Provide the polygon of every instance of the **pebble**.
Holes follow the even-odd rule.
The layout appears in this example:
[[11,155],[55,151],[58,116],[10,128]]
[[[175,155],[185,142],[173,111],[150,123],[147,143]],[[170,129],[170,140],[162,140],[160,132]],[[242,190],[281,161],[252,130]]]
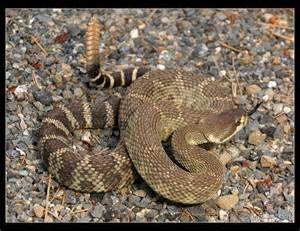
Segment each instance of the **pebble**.
[[67,81],[70,81],[72,76],[73,76],[73,72],[72,67],[68,64],[63,63],[61,64],[61,68],[63,75],[62,73],[63,78]]
[[28,176],[28,171],[26,170],[20,170],[19,173],[19,175],[24,176]]
[[195,217],[200,220],[203,220],[205,216],[205,212],[203,207],[198,205],[197,206],[193,206],[188,208],[188,211]]
[[82,88],[75,88],[74,91],[74,95],[77,97],[82,97],[84,93],[83,92]]
[[247,86],[246,89],[247,93],[251,95],[254,95],[259,93],[260,91],[261,93],[261,88],[258,86],[254,84]]
[[232,158],[231,154],[226,151],[225,151],[220,155],[219,160],[223,165],[226,165]]
[[235,165],[231,167],[230,170],[231,172],[235,174],[239,172],[240,171],[240,167],[237,165]]
[[164,50],[160,52],[162,53],[159,54],[159,58],[160,60],[169,61],[171,60],[171,57],[168,50]]
[[137,190],[133,192],[134,195],[144,198],[146,196],[146,192],[143,190]]
[[218,206],[222,209],[226,210],[230,210],[231,209],[238,203],[239,199],[238,195],[234,194],[229,194],[231,195],[220,196],[217,200],[217,202],[216,202]]
[[76,200],[75,193],[73,190],[67,190],[65,191],[65,195],[66,203],[69,204],[76,204]]
[[283,127],[280,123],[276,128],[274,132],[273,137],[276,139],[282,139],[284,134]]
[[161,70],[165,70],[165,65],[161,64],[159,64],[158,63],[157,68]]
[[222,221],[226,221],[226,223],[229,219],[229,216],[227,212],[228,211],[226,211],[222,209],[220,209],[219,212],[219,219]]
[[270,168],[276,165],[276,160],[273,158],[269,156],[265,155],[263,155],[260,160],[260,162],[262,167]]
[[42,218],[44,215],[44,207],[40,206],[39,204],[35,204],[33,207],[34,214],[39,218]]
[[264,141],[266,137],[266,134],[262,133],[261,133],[259,129],[258,129],[254,130],[254,131],[250,133],[248,140],[249,143],[254,145],[258,145]]
[[284,105],[282,103],[278,103],[273,105],[273,109],[274,115],[276,115],[282,112],[283,110]]
[[170,21],[168,17],[162,17],[161,20],[162,23],[168,24]]
[[277,84],[275,81],[271,81],[268,83],[268,87],[271,88],[276,88]]
[[275,93],[274,92],[271,88],[269,88],[265,90],[265,95],[263,97],[264,102],[265,101],[272,100]]
[[287,114],[291,112],[291,108],[286,106],[283,108],[283,112]]
[[71,91],[67,89],[68,90],[64,90],[63,93],[62,92],[64,98],[66,99],[70,99],[74,96],[73,95]]
[[44,91],[34,91],[33,94],[34,98],[38,101],[47,106],[51,105],[53,102],[53,100],[51,92],[43,90]]
[[233,146],[228,147],[227,150],[231,155],[231,158],[234,159],[238,157],[240,153],[240,149],[235,146],[231,145]]
[[97,218],[101,218],[103,215],[103,214],[106,210],[106,208],[102,205],[98,203],[97,204],[95,207],[90,213],[93,217]]
[[130,31],[130,35],[132,39],[135,39],[139,37],[139,33],[138,29],[134,28],[136,29],[134,29]]

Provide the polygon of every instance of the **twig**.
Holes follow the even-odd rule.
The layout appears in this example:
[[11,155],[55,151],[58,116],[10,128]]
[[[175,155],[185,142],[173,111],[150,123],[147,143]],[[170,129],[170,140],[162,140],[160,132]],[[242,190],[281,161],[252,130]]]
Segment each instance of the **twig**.
[[65,198],[66,194],[65,196],[65,191],[63,191],[63,195],[61,205],[63,206],[65,202]]
[[51,200],[50,199],[50,203],[54,200],[56,196],[60,189],[59,187],[54,194]]
[[280,38],[282,38],[286,40],[288,40],[292,42],[294,42],[294,38],[292,37],[282,35],[276,32],[272,31],[271,33],[276,36]]
[[235,66],[234,57],[232,57],[232,63],[234,74],[236,80],[237,86],[239,90],[239,96],[243,95],[242,94],[241,88],[239,82],[239,77],[236,71]]
[[60,221],[62,221],[62,219],[57,215],[50,211],[47,212],[52,215],[52,216]]
[[290,27],[282,25],[271,24],[269,23],[258,22],[258,24],[265,25],[271,27],[279,28],[283,29],[294,30],[294,28],[292,27]]
[[47,52],[39,42],[37,38],[31,35],[30,35],[33,42],[35,42],[38,46],[43,52],[47,57],[48,53]]
[[160,51],[153,45],[144,39],[144,37],[141,37],[142,42],[154,49],[157,53],[158,52]]
[[235,48],[231,46],[220,41],[219,40],[220,45],[224,47],[239,53],[243,52],[242,51],[242,50]]
[[83,210],[73,211],[69,213],[70,215],[73,214],[84,212],[88,211],[90,209],[81,209]]
[[216,56],[212,56],[212,58],[216,67],[217,68],[219,73],[220,73],[220,69],[215,57]]
[[51,174],[49,174],[48,179],[48,185],[47,189],[46,202],[45,209],[44,222],[46,222],[48,217],[48,210],[49,202],[48,204],[49,200],[50,189],[51,181]]
[[40,91],[42,89],[42,87],[39,83],[36,77],[35,72],[36,71],[32,70],[32,75],[34,84],[35,84]]
[[156,9],[152,10],[152,11],[147,18],[146,20],[147,24],[156,12],[157,10],[157,9]]
[[272,117],[275,119],[279,117],[281,117],[279,116],[286,114],[284,112],[280,112],[280,113]]

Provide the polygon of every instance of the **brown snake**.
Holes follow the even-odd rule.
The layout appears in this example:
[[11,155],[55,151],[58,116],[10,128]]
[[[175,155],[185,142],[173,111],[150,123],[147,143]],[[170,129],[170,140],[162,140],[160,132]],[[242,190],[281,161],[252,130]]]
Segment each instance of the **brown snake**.
[[[247,113],[239,108],[234,108],[230,89],[222,86],[221,82],[208,77],[197,76],[193,73],[180,70],[159,70],[149,71],[145,68],[134,68],[112,73],[99,73],[99,23],[94,16],[87,29],[87,68],[92,82],[98,82],[103,87],[123,86],[128,85],[137,78],[127,89],[125,97],[120,101],[114,96],[107,101],[94,104],[76,101],[67,106],[61,105],[46,115],[42,122],[39,144],[45,161],[49,166],[48,170],[59,182],[74,190],[89,192],[107,191],[121,188],[133,181],[133,166],[151,188],[162,196],[176,202],[187,203],[199,203],[210,199],[222,185],[224,173],[224,167],[216,155],[202,148],[197,144],[208,143],[224,143],[244,127],[247,121]],[[120,131],[120,142],[116,148],[110,152],[102,153],[80,152],[74,151],[71,145],[70,138],[73,131],[80,128],[98,128],[113,127],[118,124]],[[173,162],[166,153],[161,142],[170,138],[175,159],[180,163],[182,167]]]

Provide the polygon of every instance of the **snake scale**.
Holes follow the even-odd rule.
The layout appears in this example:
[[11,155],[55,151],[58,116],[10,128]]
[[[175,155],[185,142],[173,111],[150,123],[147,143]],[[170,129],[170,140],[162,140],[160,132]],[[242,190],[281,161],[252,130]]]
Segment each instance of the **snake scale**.
[[[200,147],[201,143],[222,143],[228,140],[244,127],[247,121],[247,115],[244,110],[234,107],[230,90],[211,78],[199,76],[182,70],[154,70],[150,71],[146,68],[131,68],[117,72],[107,73],[102,73],[99,64],[99,21],[93,16],[87,28],[86,40],[87,68],[91,81],[97,83],[105,88],[120,86],[127,86],[126,93],[122,100],[113,96],[106,101],[91,103],[75,101],[68,105],[58,105],[43,118],[40,130],[39,146],[44,160],[48,167],[48,171],[62,184],[74,190],[85,192],[97,192],[115,190],[126,186],[133,181],[133,167],[152,189],[162,196],[172,201],[189,204],[201,203],[211,198],[219,189],[223,183],[224,167],[216,155]],[[115,149],[105,153],[101,152],[77,151],[73,149],[71,141],[73,131],[80,128],[105,128],[119,126],[120,134],[120,141]],[[174,157],[179,164],[172,161],[166,153],[162,144],[170,136]]]

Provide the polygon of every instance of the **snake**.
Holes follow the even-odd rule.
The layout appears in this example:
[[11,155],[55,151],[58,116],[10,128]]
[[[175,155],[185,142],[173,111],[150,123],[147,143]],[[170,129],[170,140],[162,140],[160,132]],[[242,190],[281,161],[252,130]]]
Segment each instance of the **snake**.
[[[99,85],[104,88],[111,88],[121,86],[126,87],[126,92],[122,99],[113,95],[106,100],[102,101],[88,102],[75,100],[69,104],[58,104],[49,112],[42,119],[38,144],[44,161],[50,174],[61,184],[76,191],[85,192],[104,192],[121,189],[131,184],[134,180],[135,171],[156,193],[170,201],[186,204],[196,204],[204,202],[212,198],[222,186],[224,179],[225,167],[220,160],[218,155],[202,147],[202,144],[209,143],[221,144],[229,140],[245,126],[248,120],[247,112],[233,103],[232,90],[210,76],[200,76],[192,72],[179,69],[152,70],[145,67],[128,68],[123,70],[108,72],[100,70],[99,39],[100,26],[97,17],[93,16],[87,26],[86,39],[86,67],[91,83]],[[100,129],[117,127],[120,132],[120,140],[115,148],[105,152],[96,152],[89,150],[77,150],[72,145],[73,133],[78,129]],[[172,157],[166,152],[163,141],[170,141]]]

